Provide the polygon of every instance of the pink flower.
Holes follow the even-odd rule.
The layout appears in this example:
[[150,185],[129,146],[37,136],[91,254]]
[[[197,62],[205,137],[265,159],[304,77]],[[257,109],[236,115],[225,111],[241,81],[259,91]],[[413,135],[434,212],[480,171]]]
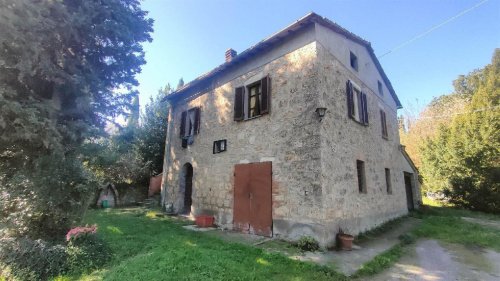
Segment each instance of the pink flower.
[[71,239],[83,234],[95,234],[97,230],[97,225],[91,225],[93,226],[88,226],[82,227],[84,226],[77,227],[70,229],[66,235],[66,241],[70,241]]

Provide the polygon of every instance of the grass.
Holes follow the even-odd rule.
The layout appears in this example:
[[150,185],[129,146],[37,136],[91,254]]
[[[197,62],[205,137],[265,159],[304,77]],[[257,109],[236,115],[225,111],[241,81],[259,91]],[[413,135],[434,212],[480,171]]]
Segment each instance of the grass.
[[[471,214],[470,211],[454,210],[431,210],[426,212],[421,216],[422,222],[418,228],[413,231],[413,233],[416,237],[425,238],[432,238],[452,243],[457,243],[467,245],[475,245],[494,249],[500,252],[500,231],[494,228],[484,226],[461,219],[464,214],[475,217],[482,217],[484,220],[484,215],[480,214]],[[490,214],[485,217],[491,219]]]
[[292,260],[278,253],[269,253],[264,250],[240,244],[225,242],[218,238],[201,233],[189,231],[182,228],[183,223],[171,218],[159,218],[150,212],[146,212],[135,209],[119,209],[106,212],[100,211],[90,211],[85,222],[98,225],[100,235],[109,242],[114,254],[113,260],[105,269],[80,276],[65,276],[55,280],[212,280],[346,280],[344,276],[329,268],[307,263]]
[[[181,227],[187,223],[168,217],[158,217],[155,212],[142,209],[118,209],[103,211],[89,211],[85,223],[98,225],[100,235],[109,242],[114,254],[113,261],[103,269],[80,276],[64,276],[54,279],[59,281],[76,280],[316,280],[347,280],[348,278],[331,268],[289,259],[278,252],[295,250],[290,244],[279,240],[267,242],[257,248],[222,240],[215,235],[189,231]],[[421,211],[410,214],[423,220],[418,227],[402,237],[401,242],[365,264],[351,278],[355,278],[371,276],[392,266],[405,253],[406,245],[413,242],[415,238],[427,238],[468,245],[474,245],[491,248],[500,251],[500,230],[460,219],[464,216],[492,220],[500,220],[499,216],[491,215],[445,207],[426,207]],[[397,219],[361,235],[361,239],[375,239],[403,220]]]
[[[413,213],[410,215],[422,219],[421,224],[416,228],[400,237],[401,242],[390,249],[378,255],[373,259],[362,266],[352,277],[355,278],[371,276],[381,272],[396,263],[404,253],[407,245],[412,243],[419,238],[429,238],[454,243],[466,245],[472,245],[489,248],[500,251],[500,231],[491,227],[487,227],[461,219],[461,217],[470,217],[488,220],[500,220],[500,216],[442,206],[437,207],[429,206],[425,206],[422,210]],[[400,223],[403,219],[397,219],[388,222],[370,231],[359,235],[361,240],[371,239],[378,236]]]
[[403,244],[397,244],[388,250],[378,255],[373,259],[362,266],[355,274],[350,277],[357,278],[362,277],[371,276],[380,272],[392,266],[396,262],[400,259],[404,252],[404,248]]

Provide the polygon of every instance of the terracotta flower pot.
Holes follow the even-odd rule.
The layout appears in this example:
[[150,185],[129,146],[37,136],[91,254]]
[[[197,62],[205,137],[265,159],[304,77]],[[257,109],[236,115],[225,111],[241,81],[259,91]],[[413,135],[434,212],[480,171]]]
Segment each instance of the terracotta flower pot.
[[212,227],[214,222],[214,218],[213,216],[205,215],[198,215],[200,216],[196,216],[195,221],[196,225],[201,228]]
[[345,234],[339,234],[339,238],[341,245],[340,245],[342,250],[351,251],[352,249],[352,243],[354,239],[355,238],[351,235]]

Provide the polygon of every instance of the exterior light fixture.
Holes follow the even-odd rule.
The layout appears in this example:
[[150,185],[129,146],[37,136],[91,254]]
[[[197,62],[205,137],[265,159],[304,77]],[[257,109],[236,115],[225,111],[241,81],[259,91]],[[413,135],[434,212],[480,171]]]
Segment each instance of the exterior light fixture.
[[316,112],[321,122],[322,119],[325,115],[327,108],[323,107],[318,107],[316,110]]

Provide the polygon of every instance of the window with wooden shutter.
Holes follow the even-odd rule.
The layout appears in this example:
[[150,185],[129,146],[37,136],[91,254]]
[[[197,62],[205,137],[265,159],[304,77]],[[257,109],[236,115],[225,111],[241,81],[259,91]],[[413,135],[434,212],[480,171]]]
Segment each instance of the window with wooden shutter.
[[260,101],[261,103],[260,110],[260,114],[268,114],[270,111],[271,92],[270,89],[270,80],[269,76],[267,76],[262,79],[261,80],[261,97]]
[[236,121],[240,121],[244,120],[244,87],[237,87],[235,90],[235,94],[234,113],[234,120]]
[[360,88],[350,81],[347,81],[346,86],[347,103],[348,111],[348,116],[352,119],[359,123],[364,125],[368,125],[368,107],[367,96],[365,92],[361,92]]
[[185,137],[186,131],[186,123],[187,115],[187,111],[183,111],[181,115],[180,132],[180,138]]
[[386,113],[382,110],[380,110],[381,121],[382,137],[386,139],[388,138],[388,133],[386,119]]

